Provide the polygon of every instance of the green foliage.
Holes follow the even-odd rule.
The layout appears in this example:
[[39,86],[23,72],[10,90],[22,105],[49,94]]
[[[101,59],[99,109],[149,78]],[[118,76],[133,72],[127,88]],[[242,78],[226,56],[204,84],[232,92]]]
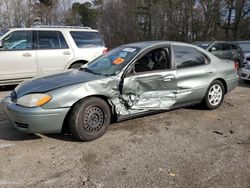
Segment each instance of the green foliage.
[[89,2],[81,3],[77,2],[72,5],[72,11],[75,15],[75,19],[77,20],[78,24],[79,25],[88,26],[92,26],[94,23],[96,16],[96,10],[92,8],[92,4]]

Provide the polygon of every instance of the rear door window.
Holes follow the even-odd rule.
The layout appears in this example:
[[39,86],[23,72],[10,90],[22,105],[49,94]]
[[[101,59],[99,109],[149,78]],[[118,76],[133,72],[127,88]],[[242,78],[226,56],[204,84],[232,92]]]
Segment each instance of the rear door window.
[[208,64],[209,63],[209,59],[203,53],[192,47],[184,46],[173,46],[173,48],[175,56],[176,64],[177,68],[184,68],[191,67]]
[[104,46],[104,45],[103,41],[98,32],[91,32],[75,31],[71,31],[70,33],[74,41],[78,48],[82,48],[96,46]]
[[37,49],[64,49],[68,48],[68,46],[61,32],[55,31],[38,31],[37,34]]
[[231,46],[233,50],[237,50],[239,48],[234,44],[231,45]]
[[221,49],[222,51],[231,50],[231,45],[226,43],[222,43],[221,45]]

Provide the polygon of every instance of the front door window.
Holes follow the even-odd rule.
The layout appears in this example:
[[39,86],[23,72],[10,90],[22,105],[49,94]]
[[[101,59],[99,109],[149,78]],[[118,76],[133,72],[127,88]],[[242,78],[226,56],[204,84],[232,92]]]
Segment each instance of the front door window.
[[175,94],[177,83],[177,77],[176,70],[171,69],[170,53],[170,48],[161,48],[151,51],[135,62],[130,71],[128,71],[128,75],[125,77],[123,85],[122,96],[126,104],[128,109],[133,110],[151,110],[168,109],[176,103]]
[[32,50],[33,48],[32,35],[32,31],[16,31],[11,33],[2,40],[3,46],[2,50],[4,51],[8,51],[25,50]]

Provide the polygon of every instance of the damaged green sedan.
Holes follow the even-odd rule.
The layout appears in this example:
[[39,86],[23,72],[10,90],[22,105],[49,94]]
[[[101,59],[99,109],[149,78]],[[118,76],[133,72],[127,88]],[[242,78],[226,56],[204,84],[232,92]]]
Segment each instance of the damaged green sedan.
[[124,45],[117,48],[76,70],[72,70],[62,73],[34,79],[25,82],[21,84],[8,96],[3,99],[3,101],[7,114],[15,127],[19,130],[28,133],[60,133],[64,128],[68,128],[75,138],[80,140],[89,141],[99,138],[106,132],[110,123],[157,112],[199,103],[203,103],[208,109],[215,109],[219,107],[223,101],[225,95],[237,86],[238,82],[238,78],[234,63],[232,61],[219,59],[210,53],[198,47],[184,43],[157,41],[155,42],[144,42]]

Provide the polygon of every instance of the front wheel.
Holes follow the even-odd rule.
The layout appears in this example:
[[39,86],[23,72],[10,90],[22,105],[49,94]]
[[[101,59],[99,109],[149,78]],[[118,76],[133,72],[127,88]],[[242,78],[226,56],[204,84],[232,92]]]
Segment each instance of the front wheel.
[[222,82],[218,80],[217,80],[213,82],[212,83],[209,87],[206,94],[204,101],[205,107],[211,110],[213,110],[219,108],[222,103],[224,99],[225,92],[225,88]]
[[91,97],[83,100],[77,103],[73,108],[71,115],[69,119],[69,125],[72,135],[77,139],[83,141],[91,141],[96,139],[102,136],[107,130],[111,120],[111,114],[110,109],[107,103],[103,100],[99,98],[93,97]]

